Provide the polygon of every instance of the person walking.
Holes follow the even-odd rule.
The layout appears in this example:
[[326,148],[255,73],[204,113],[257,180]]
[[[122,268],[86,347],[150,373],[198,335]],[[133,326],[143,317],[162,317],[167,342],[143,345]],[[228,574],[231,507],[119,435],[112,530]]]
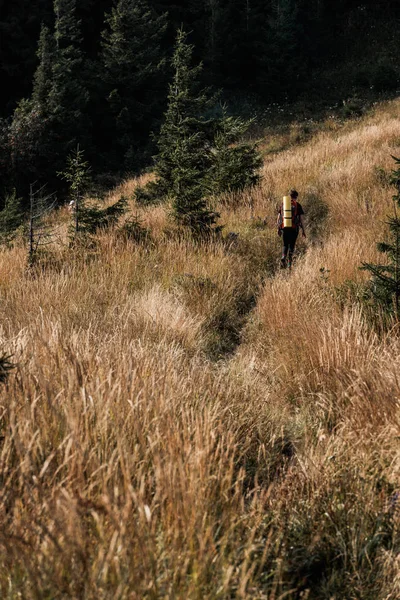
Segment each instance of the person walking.
[[289,193],[290,194],[291,206],[291,225],[287,227],[286,214],[284,220],[283,205],[280,207],[277,221],[278,231],[278,235],[282,236],[282,247],[281,268],[291,268],[295,247],[300,228],[301,228],[303,237],[307,237],[306,236],[303,218],[304,212],[302,205],[297,201],[298,193],[295,189],[291,189]]

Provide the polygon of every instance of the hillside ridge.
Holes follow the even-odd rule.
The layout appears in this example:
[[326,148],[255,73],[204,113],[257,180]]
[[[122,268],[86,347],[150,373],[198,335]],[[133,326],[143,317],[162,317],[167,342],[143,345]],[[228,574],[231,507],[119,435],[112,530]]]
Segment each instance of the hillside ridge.
[[[377,308],[366,296],[369,274],[359,268],[364,261],[380,261],[375,243],[385,238],[387,215],[391,213],[393,190],[388,180],[400,145],[400,100],[377,104],[369,114],[343,124],[327,121],[311,139],[265,156],[262,182],[250,192],[223,195],[216,203],[224,233],[219,239],[197,242],[170,223],[168,205],[142,207],[135,203],[133,190],[152,176],[127,180],[106,197],[104,207],[125,196],[135,218],[150,234],[137,239],[117,235],[114,228],[95,234],[88,246],[68,244],[71,213],[63,206],[48,218],[57,223],[57,237],[37,266],[27,270],[27,245],[20,240],[0,251],[1,349],[11,355],[15,367],[0,388],[0,591],[9,598],[143,598],[276,600],[282,598],[387,600],[399,596],[399,381],[400,341],[397,324],[385,331],[376,319]],[[290,275],[279,270],[280,244],[275,225],[277,202],[294,185],[307,214],[308,241],[299,240],[298,259]],[[240,234],[232,244],[227,238],[230,231]]]

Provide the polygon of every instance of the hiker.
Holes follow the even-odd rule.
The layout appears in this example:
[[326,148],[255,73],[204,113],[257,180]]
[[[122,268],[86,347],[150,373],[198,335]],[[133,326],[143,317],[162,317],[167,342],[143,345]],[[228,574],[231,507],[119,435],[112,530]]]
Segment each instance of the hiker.
[[282,237],[283,244],[282,249],[281,268],[291,267],[295,246],[300,228],[301,228],[303,237],[306,237],[305,229],[303,219],[304,211],[300,203],[297,201],[298,193],[294,188],[289,191],[291,202],[291,220],[289,217],[292,226],[284,226],[283,205],[280,207],[277,220],[278,230],[278,235]]

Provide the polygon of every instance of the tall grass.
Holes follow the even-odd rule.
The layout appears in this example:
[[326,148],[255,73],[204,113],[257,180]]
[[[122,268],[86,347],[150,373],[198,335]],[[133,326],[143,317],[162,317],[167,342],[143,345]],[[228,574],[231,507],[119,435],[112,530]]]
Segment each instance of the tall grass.
[[[99,234],[90,253],[60,245],[43,268],[27,272],[24,246],[0,252],[1,346],[17,366],[0,389],[0,597],[15,599],[73,598],[268,599],[396,599],[399,595],[399,397],[400,340],[396,326],[387,333],[372,328],[356,292],[364,287],[368,274],[359,270],[360,261],[376,261],[375,242],[383,236],[385,215],[391,210],[391,190],[383,186],[376,167],[389,171],[400,138],[399,103],[393,101],[358,122],[322,132],[307,143],[266,159],[263,183],[251,194],[224,198],[219,208],[225,229],[240,234],[232,242],[226,235],[210,243],[196,243],[170,227],[167,207],[138,207],[132,197],[136,182],[128,181],[108,199],[124,193],[152,236],[138,245],[111,232]],[[313,243],[299,242],[299,257],[291,274],[277,271],[279,244],[274,227],[276,202],[290,186],[296,186],[312,219]],[[59,219],[66,231],[67,214],[60,210]]]

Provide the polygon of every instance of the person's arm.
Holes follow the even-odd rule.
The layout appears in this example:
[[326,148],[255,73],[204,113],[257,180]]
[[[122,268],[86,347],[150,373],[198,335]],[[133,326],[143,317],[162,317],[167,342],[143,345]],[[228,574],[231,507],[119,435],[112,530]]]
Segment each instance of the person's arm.
[[305,229],[304,225],[303,214],[301,214],[300,217],[300,226],[302,230],[302,233],[303,237],[306,237]]

